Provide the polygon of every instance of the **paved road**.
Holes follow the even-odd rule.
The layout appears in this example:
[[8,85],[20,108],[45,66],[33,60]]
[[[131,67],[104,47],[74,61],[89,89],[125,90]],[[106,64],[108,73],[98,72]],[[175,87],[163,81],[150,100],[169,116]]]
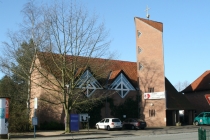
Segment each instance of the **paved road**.
[[[156,135],[140,136],[129,136],[123,137],[107,138],[103,139],[103,138],[101,139],[100,137],[100,140],[138,140],[136,139],[141,140],[198,140],[198,134],[197,132],[194,132],[190,133],[186,133],[170,134],[164,134]],[[91,140],[97,140],[95,139],[88,139]]]
[[[69,140],[78,139],[76,140],[83,139],[91,139],[98,140],[96,139],[113,140],[118,140],[116,139],[123,140],[128,140],[126,139],[132,140],[136,139],[157,140],[171,140],[175,139],[184,140],[190,139],[191,140],[197,140],[198,138],[198,129],[200,126],[187,125],[189,126],[175,126],[159,128],[148,128],[144,130],[120,130],[122,131],[115,130],[111,131],[101,130],[92,129],[88,130],[81,130],[78,132],[73,132],[69,134],[63,134],[63,131],[44,131],[36,132],[36,139],[41,140]],[[11,139],[17,140],[21,140],[25,139],[30,140],[34,139],[34,133],[30,132],[32,133],[15,133],[11,134]],[[210,130],[210,126],[202,126],[202,128],[209,130]]]

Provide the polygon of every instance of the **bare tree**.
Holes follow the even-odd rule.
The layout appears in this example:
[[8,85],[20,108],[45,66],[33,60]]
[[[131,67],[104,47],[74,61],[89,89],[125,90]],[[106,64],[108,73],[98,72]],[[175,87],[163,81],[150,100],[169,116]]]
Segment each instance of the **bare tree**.
[[189,82],[187,81],[183,81],[185,82],[178,82],[175,86],[175,87],[177,90],[179,92],[185,89],[189,84]]
[[[31,61],[31,67],[30,71],[24,71],[24,78],[29,81],[29,87],[32,87],[29,91],[29,97],[30,99],[34,98],[38,88],[41,89],[42,96],[39,96],[39,100],[58,106],[62,106],[64,108],[66,121],[65,124],[65,131],[69,133],[69,114],[73,111],[82,106],[87,108],[101,101],[103,94],[95,94],[92,96],[85,96],[89,92],[88,87],[94,82],[94,78],[100,81],[105,81],[104,75],[108,75],[105,68],[110,65],[109,60],[113,57],[112,53],[108,52],[110,41],[106,41],[108,38],[108,32],[105,28],[104,22],[100,23],[97,15],[89,13],[84,6],[76,3],[65,3],[65,1],[48,5],[47,4],[39,7],[34,4],[34,1],[31,1],[25,5],[23,12],[26,18],[18,34],[11,34],[11,44],[7,43],[4,43],[7,50],[5,51],[8,55],[3,56],[0,61],[2,70],[6,73],[8,72],[17,73],[13,68],[12,70],[14,64],[19,66],[23,69],[29,68],[29,64],[20,66],[16,58],[9,59],[16,55],[17,50],[20,46],[20,43],[28,39],[32,39],[34,43],[34,48],[37,52],[35,55]],[[92,74],[85,75],[88,70]],[[103,88],[100,84],[98,88]]]
[[12,76],[14,75],[21,79],[27,85],[25,90],[27,90],[28,91],[23,94],[26,94],[27,98],[26,104],[28,109],[28,117],[30,114],[30,102],[31,96],[30,98],[31,88],[31,74],[30,69],[36,49],[40,50],[46,46],[48,47],[47,45],[43,45],[45,42],[44,34],[42,25],[40,22],[41,17],[41,13],[36,6],[33,1],[28,2],[30,3],[26,3],[22,11],[22,12],[24,16],[23,22],[20,26],[19,30],[15,32],[9,31],[8,32],[8,37],[10,41],[8,42],[3,42],[3,49],[1,50],[3,54],[0,58],[0,65],[1,71],[7,75],[8,76]]
[[[141,63],[143,66],[143,67],[139,72],[139,80],[140,90],[141,94],[143,94],[150,91],[147,90],[149,89],[147,88],[152,88],[159,89],[164,83],[164,76],[162,70],[161,66],[154,60],[149,61],[142,58]],[[140,112],[141,118],[144,118],[143,112],[144,112],[145,107],[147,103],[147,101],[148,100],[144,99],[144,95],[142,95],[142,99],[141,108]],[[162,77],[163,77],[163,78],[159,78]]]

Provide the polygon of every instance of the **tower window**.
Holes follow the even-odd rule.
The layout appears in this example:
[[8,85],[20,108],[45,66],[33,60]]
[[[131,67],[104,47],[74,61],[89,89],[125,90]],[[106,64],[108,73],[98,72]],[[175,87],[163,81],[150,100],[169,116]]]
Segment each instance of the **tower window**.
[[154,87],[149,87],[148,90],[149,94],[150,93],[154,92]]
[[139,38],[141,34],[141,33],[138,29],[137,34]]
[[142,70],[143,69],[143,65],[139,62],[139,70]]
[[138,53],[141,53],[142,51],[142,50],[138,45]]
[[155,110],[149,110],[149,117],[155,117]]

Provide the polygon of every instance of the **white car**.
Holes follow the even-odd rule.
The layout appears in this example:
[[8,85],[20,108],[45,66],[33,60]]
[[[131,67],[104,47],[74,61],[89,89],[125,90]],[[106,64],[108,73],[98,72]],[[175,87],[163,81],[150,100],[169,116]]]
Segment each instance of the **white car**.
[[101,122],[96,123],[96,128],[99,129],[106,129],[108,130],[113,129],[117,129],[121,130],[122,128],[122,123],[120,119],[118,118],[105,118],[100,121]]

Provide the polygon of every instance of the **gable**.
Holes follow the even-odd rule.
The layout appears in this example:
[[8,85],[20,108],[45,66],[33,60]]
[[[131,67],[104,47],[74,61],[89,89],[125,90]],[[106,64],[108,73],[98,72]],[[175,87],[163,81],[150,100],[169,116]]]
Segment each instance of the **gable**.
[[190,101],[189,103],[189,101],[183,94],[179,93],[169,81],[166,77],[165,79],[166,95],[166,109],[169,110],[183,110],[188,109],[192,110],[196,108],[191,103]]
[[84,94],[88,97],[92,96],[90,95],[93,94],[96,89],[103,89],[103,88],[100,84],[93,76],[90,72],[89,70],[86,70],[81,76],[78,80],[77,82],[77,86],[75,87],[83,89]]
[[181,92],[186,93],[187,93],[195,91],[199,91],[208,90],[210,89],[210,70],[206,71],[199,77],[187,87]]
[[109,89],[116,90],[121,97],[123,98],[127,95],[130,90],[135,90],[135,89],[126,77],[124,73],[122,72],[121,71],[109,87]]
[[162,32],[163,32],[163,24],[160,22],[158,22],[150,20],[137,17],[134,17],[144,22],[149,25]]

